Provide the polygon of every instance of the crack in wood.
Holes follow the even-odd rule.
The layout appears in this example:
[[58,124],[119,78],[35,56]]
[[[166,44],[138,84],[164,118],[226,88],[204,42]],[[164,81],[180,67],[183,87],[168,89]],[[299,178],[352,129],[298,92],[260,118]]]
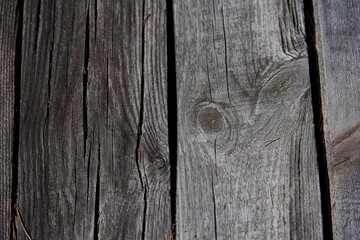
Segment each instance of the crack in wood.
[[332,218],[330,196],[329,181],[326,152],[325,139],[323,125],[323,108],[321,95],[318,54],[316,47],[314,16],[313,1],[311,0],[304,0],[304,15],[305,21],[306,43],[308,48],[309,70],[313,110],[314,118],[315,132],[316,148],[318,156],[318,162],[320,186],[321,198],[321,206],[323,225],[323,235],[324,239],[333,239]]
[[228,99],[231,105],[230,93],[229,86],[229,84],[228,70],[228,66],[227,49],[226,38],[225,25],[225,21],[224,17],[223,8],[221,8],[222,21],[223,27],[224,44],[224,50],[225,60],[224,58],[225,63],[226,77],[226,83]]
[[17,231],[15,222],[16,210],[17,197],[18,185],[18,161],[19,151],[20,117],[21,88],[22,58],[22,46],[23,40],[22,38],[23,24],[24,0],[19,0],[16,7],[16,13],[17,17],[16,28],[15,59],[14,64],[15,74],[14,79],[14,120],[13,131],[12,162],[12,171],[11,204],[11,215],[12,215],[11,219],[12,223],[9,224],[10,228],[11,238],[16,240],[17,236]]
[[176,239],[176,208],[177,176],[177,138],[178,140],[177,131],[177,92],[175,52],[174,24],[173,5],[173,0],[166,0],[167,26],[167,66],[168,70],[167,74],[168,92],[167,96],[168,104],[168,137],[169,151],[170,173],[170,198],[171,220],[171,239]]
[[[144,202],[143,218],[142,229],[142,240],[146,238],[146,224],[147,202],[147,186],[145,185],[141,171],[141,144],[142,132],[142,128],[144,117],[144,109],[145,87],[145,75],[144,71],[145,65],[145,23],[150,16],[149,14],[145,16],[145,5],[146,1],[144,0],[143,1],[143,6],[142,4],[143,10],[142,15],[143,19],[142,26],[142,37],[141,41],[142,47],[142,60],[141,83],[140,110],[138,128],[137,142],[136,151],[137,151],[136,158],[138,167],[138,171],[141,184],[144,194],[143,198]],[[145,172],[146,171],[145,167],[143,167]]]
[[[94,240],[98,240],[99,230],[99,221],[100,213],[99,209],[100,197],[100,173],[101,155],[101,147],[99,142],[98,149],[98,159],[96,177],[96,181],[95,200],[95,207],[94,226]],[[89,157],[90,159],[90,156]]]
[[84,151],[83,156],[85,162],[86,150],[87,152],[88,134],[88,125],[87,104],[87,94],[88,78],[88,74],[89,54],[90,43],[89,36],[89,6],[87,10],[86,23],[85,46],[84,58],[83,83],[83,97],[82,101],[83,107],[83,123],[84,147],[83,145]]

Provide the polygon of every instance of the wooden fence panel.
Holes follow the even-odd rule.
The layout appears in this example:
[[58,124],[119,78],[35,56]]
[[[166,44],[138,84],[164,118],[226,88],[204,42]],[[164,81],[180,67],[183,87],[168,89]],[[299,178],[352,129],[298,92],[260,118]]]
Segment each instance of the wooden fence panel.
[[12,175],[13,145],[14,133],[13,129],[14,125],[14,105],[15,99],[14,95],[15,91],[15,71],[14,66],[15,60],[16,26],[16,1],[1,1],[0,6],[0,203],[0,236],[9,240],[11,215],[11,205]]
[[178,110],[178,118],[177,215],[177,239],[268,239],[322,239],[322,225],[319,184],[315,144],[308,64],[305,36],[302,1],[230,1],[196,1],[174,1],[174,9]]
[[358,69],[360,64],[359,41],[360,4],[357,0],[347,1],[334,0],[322,1],[314,1],[315,16],[316,24],[317,48],[319,56],[319,67],[324,119],[324,128],[329,175],[334,239],[360,239],[360,234],[360,153],[359,149],[360,139],[360,74]]

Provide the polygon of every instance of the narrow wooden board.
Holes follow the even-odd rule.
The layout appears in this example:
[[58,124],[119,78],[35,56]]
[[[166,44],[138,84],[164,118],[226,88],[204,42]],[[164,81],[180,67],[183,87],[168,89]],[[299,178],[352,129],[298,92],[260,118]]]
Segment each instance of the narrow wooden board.
[[170,234],[170,205],[167,118],[166,32],[166,6],[160,1],[132,1],[93,1],[90,6],[90,45],[87,90],[88,146],[87,155],[91,161],[98,162],[98,187],[97,191],[99,202],[98,233],[99,239],[163,239]]
[[302,1],[230,1],[187,0],[174,2],[175,36],[178,109],[178,129],[179,141],[178,145],[177,188],[177,239],[322,239],[322,224],[319,183],[315,145],[312,109]]
[[360,61],[360,45],[359,40],[360,28],[359,24],[360,18],[359,13],[360,3],[355,0],[345,2],[337,0],[323,1],[314,1],[314,5],[316,25],[317,49],[319,57],[319,66],[324,122],[324,127],[330,186],[334,239],[360,239],[360,177],[359,173],[360,169],[360,89],[360,75],[358,68]]
[[9,239],[11,216],[11,200],[12,178],[13,143],[14,111],[14,106],[15,98],[14,94],[15,78],[15,71],[14,66],[15,60],[16,26],[16,1],[1,1],[0,6],[0,200],[0,235],[4,239]]
[[167,53],[167,2],[159,0],[150,0],[145,1],[144,12],[144,19],[147,19],[144,26],[144,102],[143,137],[141,141],[142,162],[144,166],[145,182],[147,190],[146,225],[144,239],[170,239],[171,233],[171,215],[170,192],[170,170],[169,147],[168,118],[168,81],[176,79],[168,79],[168,75],[167,66],[168,62]]
[[[19,182],[17,207],[20,212],[25,227],[33,239],[93,239],[94,233],[96,166],[98,162],[89,162],[85,155],[86,143],[85,139],[83,101],[83,85],[85,69],[86,37],[87,16],[88,10],[86,1],[46,1],[33,0],[24,2],[22,44],[21,102],[20,111],[19,168]],[[27,239],[19,221],[17,221],[18,239]]]

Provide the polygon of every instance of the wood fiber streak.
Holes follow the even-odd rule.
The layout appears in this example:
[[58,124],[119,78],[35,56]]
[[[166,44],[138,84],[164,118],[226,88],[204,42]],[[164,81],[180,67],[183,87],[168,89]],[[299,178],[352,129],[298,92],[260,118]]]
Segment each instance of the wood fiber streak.
[[[83,96],[84,60],[86,41],[86,30],[87,2],[80,0],[51,1],[31,0],[24,2],[22,44],[20,120],[18,198],[17,205],[20,212],[25,226],[33,239],[92,239],[94,230],[96,166],[97,162],[90,162],[84,157],[85,135],[83,120]],[[17,220],[18,239],[26,239],[24,231]]]
[[359,38],[360,28],[359,24],[360,18],[360,3],[354,0],[345,2],[337,0],[323,1],[314,1],[314,5],[316,25],[317,49],[319,57],[319,69],[323,108],[325,140],[331,197],[333,233],[334,239],[360,239],[360,168],[360,156],[359,152],[360,136],[359,132],[360,122],[360,73],[358,69],[360,62],[360,47]]
[[[90,43],[87,90],[87,110],[88,140],[86,158],[90,161],[99,163],[99,187],[97,191],[99,199],[98,239],[163,239],[170,230],[169,173],[166,94],[167,90],[166,62],[165,5],[159,1],[128,1],[92,1],[90,5],[89,26],[89,35]],[[164,159],[164,164],[157,165],[152,161],[156,158]],[[151,15],[143,27],[143,20],[149,14]],[[160,166],[159,170],[153,166]]]
[[11,216],[11,200],[12,178],[13,139],[14,115],[14,104],[15,98],[14,94],[15,78],[15,72],[14,65],[15,59],[16,25],[16,1],[2,1],[0,4],[0,200],[0,235],[5,239],[9,239]]
[[[175,43],[177,80],[178,118],[177,214],[176,218],[178,239],[191,239],[195,234],[198,239],[322,239],[322,222],[320,202],[320,194],[311,100],[309,72],[304,29],[303,2],[298,0],[284,1],[279,0],[269,1],[230,1],[187,0],[174,2]],[[268,145],[270,139],[277,139]]]
[[166,1],[156,1],[145,1],[144,16],[151,15],[146,22],[144,28],[144,88],[145,92],[144,99],[144,107],[143,134],[141,142],[141,172],[144,172],[145,185],[147,190],[146,202],[147,200],[146,218],[145,239],[165,239],[165,236],[170,237],[171,233],[170,183],[170,170],[169,149],[168,128],[167,77],[167,26]]

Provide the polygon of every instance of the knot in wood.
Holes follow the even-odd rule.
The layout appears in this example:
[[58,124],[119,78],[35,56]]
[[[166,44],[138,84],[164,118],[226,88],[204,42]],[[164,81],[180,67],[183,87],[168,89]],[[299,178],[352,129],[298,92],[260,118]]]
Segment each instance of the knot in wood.
[[220,133],[224,130],[225,122],[223,115],[222,115],[218,109],[212,106],[206,106],[201,109],[198,115],[198,123],[203,130],[206,134],[216,134]]
[[164,167],[165,165],[165,161],[161,158],[158,157],[154,158],[152,162],[152,166],[157,169],[160,169]]

